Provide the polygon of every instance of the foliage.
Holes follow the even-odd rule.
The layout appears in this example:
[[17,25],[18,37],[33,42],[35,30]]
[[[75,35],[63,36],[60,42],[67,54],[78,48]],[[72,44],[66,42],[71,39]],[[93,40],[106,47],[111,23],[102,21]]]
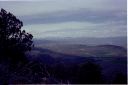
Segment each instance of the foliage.
[[12,57],[17,56],[18,56],[25,53],[26,51],[30,51],[33,45],[33,41],[32,40],[33,36],[30,34],[25,32],[25,30],[21,30],[21,28],[23,25],[22,21],[20,21],[20,20],[15,17],[17,16],[15,16],[9,12],[9,13],[7,12],[3,9],[1,9],[0,16],[0,47],[1,55],[5,57],[4,58],[8,56],[12,56],[11,57],[12,60]]

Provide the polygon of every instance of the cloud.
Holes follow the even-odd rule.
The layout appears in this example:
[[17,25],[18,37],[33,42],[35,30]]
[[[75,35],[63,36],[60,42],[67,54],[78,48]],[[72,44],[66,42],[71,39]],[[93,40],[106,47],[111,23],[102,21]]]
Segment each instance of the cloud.
[[27,25],[22,28],[25,29],[29,32],[34,34],[33,35],[35,36],[35,38],[55,37],[111,37],[122,36],[126,36],[126,27],[125,25],[121,25],[116,23],[107,22],[109,23],[100,23],[94,24],[96,23],[80,22],[63,22],[65,23],[61,23],[57,24],[59,23],[43,24],[39,24]]
[[31,2],[29,1],[1,1],[0,3],[0,7],[3,8],[4,8],[9,11],[13,13],[18,16],[31,15],[31,14],[48,13],[67,10],[79,9],[84,8],[94,10],[96,11],[101,10],[101,11],[106,10],[127,10],[126,8],[127,4],[126,2],[128,1],[124,0],[92,0],[94,1],[88,0],[69,0],[71,1],[67,0],[43,0],[39,1],[33,0]]
[[40,1],[30,0],[28,1],[1,1],[0,4],[0,8],[4,8],[5,10],[9,11],[15,15],[21,20],[23,21],[24,25],[23,29],[24,29],[31,33],[36,37],[34,38],[53,37],[83,37],[81,36],[88,37],[105,37],[122,36],[126,36],[127,22],[126,20],[127,16],[127,5],[126,0],[79,0],[44,0]]
[[23,20],[25,24],[39,24],[54,23],[59,23],[72,21],[85,22],[85,21],[88,22],[94,23],[113,22],[125,22],[121,24],[126,24],[125,21],[126,23],[126,19],[127,17],[126,12],[125,12],[121,10],[117,10],[103,11],[93,11],[89,9],[78,9],[80,10],[75,10],[61,11],[49,13],[41,14],[31,15],[18,17],[22,19],[20,20]]

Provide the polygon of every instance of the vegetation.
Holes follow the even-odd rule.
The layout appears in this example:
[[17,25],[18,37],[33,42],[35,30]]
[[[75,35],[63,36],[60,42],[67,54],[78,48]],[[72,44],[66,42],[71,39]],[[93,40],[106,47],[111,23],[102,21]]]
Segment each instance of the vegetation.
[[21,30],[21,28],[23,25],[22,21],[21,21],[18,19],[12,14],[7,12],[3,9],[1,9],[0,16],[0,59],[1,63],[5,63],[4,62],[8,63],[9,67],[8,71],[9,70],[10,71],[15,70],[13,69],[17,67],[17,63],[19,66],[19,64],[23,64],[27,63],[27,59],[25,55],[26,50],[27,51],[30,51],[33,45],[33,41],[32,40],[33,36],[30,34],[25,32],[25,30]]
[[33,44],[31,43],[33,43],[32,40],[33,36],[30,34],[25,32],[25,30],[22,31],[21,28],[23,25],[22,21],[21,21],[14,16],[13,14],[9,13],[8,13],[3,9],[1,9],[0,16],[0,48],[2,55],[11,56],[12,59],[17,53],[17,55],[31,50]]

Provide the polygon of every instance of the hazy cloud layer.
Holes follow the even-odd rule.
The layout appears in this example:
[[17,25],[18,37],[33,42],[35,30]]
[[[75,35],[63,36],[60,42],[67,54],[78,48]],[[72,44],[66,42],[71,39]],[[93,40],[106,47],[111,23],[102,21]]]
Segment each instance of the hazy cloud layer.
[[59,23],[72,21],[83,22],[85,21],[93,23],[114,22],[119,22],[117,23],[121,22],[121,24],[127,24],[125,23],[126,21],[126,13],[121,10],[104,11],[94,11],[87,9],[78,9],[80,10],[75,10],[61,11],[49,13],[43,14],[28,15],[19,17],[24,21],[25,24],[39,24],[43,23],[41,24],[50,23]]
[[127,21],[126,20],[127,16],[126,11],[126,0],[79,0],[48,0],[36,1],[32,0],[31,2],[29,1],[23,1],[17,2],[19,1],[12,2],[14,1],[8,2],[10,1],[4,2],[0,2],[0,7],[6,9],[6,10],[11,12],[19,18],[24,22],[24,26],[23,29],[25,29],[33,34],[36,38],[51,37],[98,37],[107,37],[122,36],[126,36]]

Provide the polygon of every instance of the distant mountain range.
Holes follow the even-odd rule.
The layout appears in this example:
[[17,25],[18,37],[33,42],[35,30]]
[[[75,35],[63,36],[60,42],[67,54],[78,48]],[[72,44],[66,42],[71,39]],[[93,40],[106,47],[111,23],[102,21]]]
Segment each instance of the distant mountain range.
[[39,39],[35,39],[34,42],[36,46],[40,46],[54,44],[56,45],[61,44],[77,44],[88,45],[92,46],[99,45],[113,45],[122,46],[126,48],[127,48],[127,37],[113,37],[99,38],[92,37],[90,38],[83,37],[75,38],[69,37],[66,37],[62,38],[49,38]]
[[100,57],[105,56],[103,57],[119,56],[127,56],[127,37],[117,37],[101,38],[73,38],[69,37],[67,38],[53,38],[41,39],[37,39],[34,41],[35,45],[35,47],[40,48],[51,50],[51,51],[64,54],[79,56],[84,56],[89,57],[87,56],[91,57],[90,56],[96,57]]
[[94,62],[100,65],[103,71],[103,73],[107,78],[114,77],[112,76],[117,74],[116,73],[120,72],[126,75],[127,59],[127,50],[124,48],[120,46],[110,45],[100,45],[96,46],[78,45],[64,45],[60,44],[62,45],[49,45],[49,47],[45,46],[39,47],[35,47],[31,52],[27,54],[29,59],[32,60],[40,62],[46,64],[51,65],[62,64],[67,67],[74,66],[72,65],[77,65],[88,62],[89,61]]
[[111,83],[111,80],[113,80],[115,75],[118,73],[122,73],[123,75],[127,75],[127,38],[125,37],[116,37],[114,38],[56,38],[38,39],[34,40],[35,47],[30,52],[26,53],[28,58],[28,59],[32,60],[37,61],[45,65],[53,66],[53,67],[59,64],[64,65],[65,68],[69,68],[74,66],[81,65],[84,63],[90,62],[94,62],[96,64],[100,65],[101,69],[102,69],[102,73],[107,80],[108,80],[107,82]]
[[81,62],[87,60],[84,58],[94,58],[100,57],[97,59],[102,58],[106,58],[110,57],[111,58],[122,57],[126,58],[127,56],[127,46],[126,37],[116,37],[112,38],[61,38],[47,38],[47,40],[43,39],[38,39],[34,40],[35,48],[29,54],[29,56],[34,56],[29,58],[34,58],[35,61],[35,59],[48,63],[53,63],[57,61],[61,62],[67,60],[65,61],[69,61],[69,63],[74,62]]
[[82,45],[68,44],[63,44],[65,45],[61,44],[55,45],[53,44],[49,44],[51,45],[45,45],[40,47],[42,48],[50,50],[54,52],[65,54],[78,56],[91,57],[119,57],[117,56],[122,57],[126,57],[127,55],[127,50],[124,48],[120,46],[110,45],[104,45],[92,46]]
[[29,54],[28,52],[28,56],[30,59],[37,60],[38,60],[42,62],[49,63],[55,63],[59,61],[59,62],[63,62],[68,61],[70,63],[75,62],[73,63],[83,62],[87,59],[94,59],[98,57],[98,59],[101,58],[127,58],[127,51],[124,47],[112,45],[103,45],[91,46],[83,45],[67,44],[60,44],[56,45],[54,44],[50,44],[48,45],[44,45],[39,47],[35,47]]

